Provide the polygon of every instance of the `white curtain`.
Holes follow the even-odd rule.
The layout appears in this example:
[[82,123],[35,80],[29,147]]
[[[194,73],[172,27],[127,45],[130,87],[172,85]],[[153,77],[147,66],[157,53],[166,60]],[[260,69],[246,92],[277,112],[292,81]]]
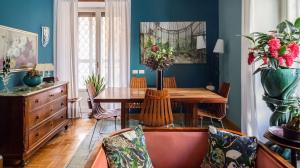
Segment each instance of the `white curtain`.
[[105,29],[105,56],[100,60],[106,60],[100,63],[104,72],[101,72],[101,74],[105,79],[108,87],[128,87],[129,83],[130,67],[130,4],[130,0],[106,0],[105,21],[106,26]]
[[282,10],[281,8],[282,14],[282,20],[288,19],[287,20],[293,21],[299,17],[300,17],[300,1],[298,0],[282,0],[282,5],[281,3]]
[[[248,65],[247,62],[248,49],[250,44],[249,43],[246,39],[242,38],[242,61],[241,72],[242,93],[241,91],[242,97],[242,110],[241,121],[242,127],[241,125],[242,132],[246,133],[248,135],[254,136],[258,136],[258,124],[255,100],[256,99],[255,90],[254,85],[255,87],[255,80],[253,74],[252,76],[253,70],[255,65],[251,66]],[[253,18],[252,14],[253,0],[243,0],[242,3],[243,14],[242,17],[242,33],[243,35],[247,35],[251,33],[252,29]]]
[[74,98],[78,97],[77,61],[78,57],[77,56],[77,18],[78,14],[77,9],[78,0],[54,0],[54,51],[55,57],[54,55],[55,64],[56,72],[55,70],[56,75],[60,81],[68,81],[69,83],[68,98]]

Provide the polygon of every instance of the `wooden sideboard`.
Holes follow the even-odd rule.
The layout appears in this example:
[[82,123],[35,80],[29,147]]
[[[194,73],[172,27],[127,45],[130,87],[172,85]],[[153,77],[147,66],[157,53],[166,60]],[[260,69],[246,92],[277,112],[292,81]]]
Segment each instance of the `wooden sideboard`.
[[38,87],[29,90],[12,92],[13,93],[0,93],[0,155],[2,155],[4,160],[4,165],[17,165],[22,166],[31,155],[60,131],[67,128],[69,121],[67,118],[67,86],[68,88],[67,82],[58,82],[53,84],[44,84]]

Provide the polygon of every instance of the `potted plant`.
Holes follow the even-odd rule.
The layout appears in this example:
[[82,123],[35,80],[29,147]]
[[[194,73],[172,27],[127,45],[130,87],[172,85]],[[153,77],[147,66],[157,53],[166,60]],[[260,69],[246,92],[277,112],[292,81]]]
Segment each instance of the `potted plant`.
[[30,70],[29,70],[25,76],[24,75],[23,81],[27,86],[31,87],[35,87],[42,83],[42,74],[38,71],[36,70],[36,66],[35,66]]
[[296,140],[300,140],[300,109],[300,98],[297,98],[297,103],[290,105],[290,109],[294,115],[293,114],[290,120],[289,120],[287,124],[282,126],[283,130],[283,136],[289,139]]
[[299,70],[292,67],[299,54],[300,26],[300,18],[298,18],[294,24],[288,21],[284,21],[278,25],[276,31],[271,31],[268,33],[255,32],[245,37],[249,39],[252,44],[251,48],[249,49],[248,60],[249,66],[255,62],[262,62],[261,66],[253,74],[261,72],[261,82],[265,92],[265,94],[272,98],[281,99],[281,100],[289,98],[295,91],[297,85],[299,81]]
[[277,26],[275,31],[271,31],[267,33],[255,32],[246,37],[251,43],[248,56],[248,64],[250,65],[257,61],[261,65],[255,70],[254,74],[260,72],[261,76],[261,82],[265,93],[264,94],[263,98],[266,102],[268,106],[273,112],[270,119],[270,126],[286,124],[291,114],[289,107],[291,103],[293,103],[297,100],[293,97],[300,78],[300,70],[293,67],[299,54],[300,32],[300,17],[293,23],[287,20],[282,22]]
[[[104,78],[99,75],[94,74],[90,74],[92,75],[89,75],[85,81],[85,84],[91,84],[95,87],[96,91],[96,94],[98,94],[102,92],[105,88]],[[88,104],[90,109],[92,109],[92,106],[91,101],[92,100],[88,99]]]
[[164,44],[160,43],[162,42],[157,42],[153,44],[151,41],[151,39],[149,39],[147,46],[145,49],[145,57],[146,55],[145,62],[146,66],[150,68],[151,70],[156,71],[157,71],[157,78],[156,82],[157,90],[162,90],[163,88],[163,71],[169,67],[174,63],[174,57],[173,52],[174,54],[174,50],[171,46],[170,48],[168,43]]

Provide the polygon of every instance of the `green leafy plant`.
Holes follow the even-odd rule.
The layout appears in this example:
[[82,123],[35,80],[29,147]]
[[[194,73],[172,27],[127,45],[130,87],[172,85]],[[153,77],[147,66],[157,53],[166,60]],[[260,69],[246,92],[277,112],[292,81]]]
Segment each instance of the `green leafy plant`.
[[252,43],[249,50],[248,59],[248,63],[249,65],[253,63],[258,61],[262,62],[261,66],[254,72],[256,73],[264,69],[275,69],[273,70],[279,69],[292,68],[293,64],[298,57],[299,53],[300,35],[300,17],[294,23],[290,22],[291,21],[286,20],[282,22],[276,27],[276,31],[271,31],[267,33],[257,32],[252,33],[248,36],[243,36],[246,38]]
[[101,93],[105,88],[104,78],[99,75],[94,74],[90,74],[92,75],[89,75],[85,81],[85,84],[91,84],[95,87],[96,91],[97,94]]
[[300,131],[300,99],[298,96],[297,99],[296,103],[294,103],[290,105],[289,104],[289,109],[293,115],[289,121],[286,125],[287,128],[292,130],[299,131]]
[[145,60],[146,66],[153,70],[164,70],[166,69],[174,63],[174,50],[171,46],[170,48],[168,43],[162,44],[162,43],[158,41],[155,44],[149,37],[149,39],[145,48],[145,56],[146,56]]
[[32,69],[27,72],[28,77],[29,76],[33,76],[31,77],[36,76],[42,76],[41,72],[37,70],[36,71],[36,67],[35,65]]

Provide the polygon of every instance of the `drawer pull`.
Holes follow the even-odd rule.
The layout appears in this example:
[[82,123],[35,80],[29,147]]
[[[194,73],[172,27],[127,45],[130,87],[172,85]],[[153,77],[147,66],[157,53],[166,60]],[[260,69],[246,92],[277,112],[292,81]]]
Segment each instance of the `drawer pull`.
[[35,119],[38,120],[39,118],[39,116],[36,116]]
[[35,103],[39,103],[39,99],[37,99],[36,98]]
[[65,117],[63,116],[59,117],[62,119]]
[[51,107],[50,112],[53,112],[53,109]]
[[62,108],[64,105],[63,101],[61,104]]
[[35,137],[38,137],[39,135],[39,133],[37,133],[36,132]]
[[65,91],[63,90],[59,91],[62,93]]
[[55,95],[53,94],[48,95],[51,97],[52,97]]

